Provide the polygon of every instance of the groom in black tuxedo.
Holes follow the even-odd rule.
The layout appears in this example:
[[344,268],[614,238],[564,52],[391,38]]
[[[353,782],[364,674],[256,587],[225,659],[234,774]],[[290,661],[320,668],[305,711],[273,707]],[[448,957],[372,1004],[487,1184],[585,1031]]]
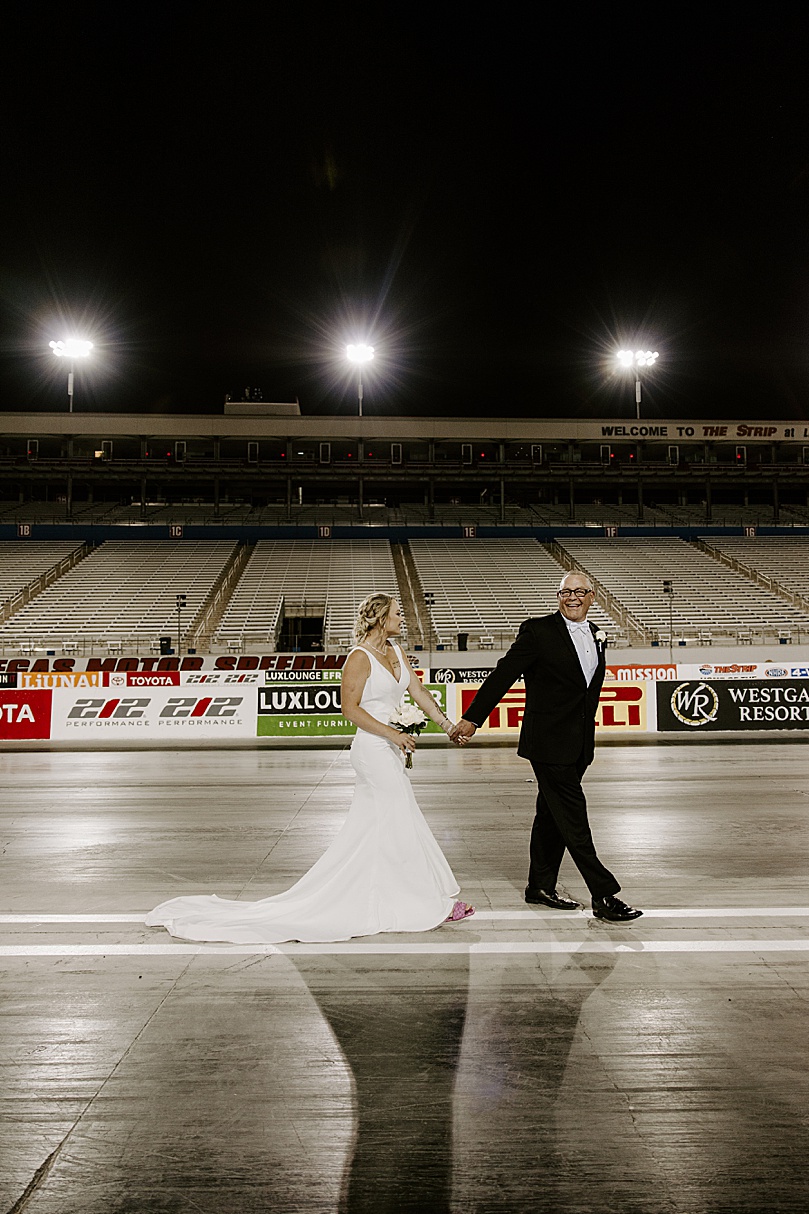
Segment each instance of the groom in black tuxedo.
[[515,641],[482,686],[451,736],[462,745],[471,737],[515,681],[524,678],[526,700],[517,753],[531,762],[538,784],[536,812],[531,835],[529,875],[525,901],[565,910],[578,909],[579,904],[558,895],[556,887],[560,865],[566,847],[590,890],[594,916],[623,923],[643,914],[615,897],[621,888],[614,875],[599,861],[591,835],[581,779],[594,757],[595,717],[605,670],[605,636],[585,620],[595,596],[588,576],[574,572],[564,576],[557,594],[560,609],[551,615],[525,620]]

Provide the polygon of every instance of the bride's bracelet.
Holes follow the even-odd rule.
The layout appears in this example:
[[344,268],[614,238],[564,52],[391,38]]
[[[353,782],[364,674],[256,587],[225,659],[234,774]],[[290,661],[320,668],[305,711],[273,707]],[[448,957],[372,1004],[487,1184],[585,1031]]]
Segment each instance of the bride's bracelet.
[[454,727],[453,722],[444,714],[443,719],[440,723],[439,721],[439,726],[445,734],[449,735],[452,731]]

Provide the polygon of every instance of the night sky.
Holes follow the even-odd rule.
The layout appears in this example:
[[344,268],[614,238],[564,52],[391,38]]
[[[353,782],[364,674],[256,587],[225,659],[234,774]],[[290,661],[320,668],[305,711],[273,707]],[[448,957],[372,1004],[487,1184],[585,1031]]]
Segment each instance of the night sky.
[[300,400],[304,414],[356,411],[356,384],[343,356],[345,341],[368,339],[379,354],[364,390],[366,413],[590,418],[635,415],[632,383],[612,370],[611,353],[624,344],[658,349],[661,360],[643,388],[646,417],[809,417],[809,22],[798,5],[601,5],[473,6],[440,4],[210,6],[169,2],[162,5],[79,4],[71,8],[13,3],[4,23],[2,144],[5,183],[0,204],[0,409],[67,409],[64,366],[50,354],[47,341],[70,334],[89,337],[98,347],[76,386],[78,410],[217,412],[226,393],[259,386],[266,400]]

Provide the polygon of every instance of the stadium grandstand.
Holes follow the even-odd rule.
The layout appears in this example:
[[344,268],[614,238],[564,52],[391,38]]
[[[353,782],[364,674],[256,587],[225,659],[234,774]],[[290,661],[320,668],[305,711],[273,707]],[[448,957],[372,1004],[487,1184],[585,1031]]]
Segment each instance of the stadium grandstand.
[[[566,570],[579,565],[593,578],[598,596],[591,618],[609,632],[611,645],[640,647],[806,641],[809,632],[809,428],[797,423],[649,423],[381,417],[301,417],[297,406],[230,402],[222,416],[4,414],[0,426],[0,649],[4,654],[42,649],[153,652],[164,636],[180,637],[181,647],[221,653],[348,647],[355,605],[370,589],[392,589],[402,601],[409,646],[415,649],[505,649],[525,616],[552,610],[556,586]],[[176,612],[177,595],[186,596],[180,618]]]

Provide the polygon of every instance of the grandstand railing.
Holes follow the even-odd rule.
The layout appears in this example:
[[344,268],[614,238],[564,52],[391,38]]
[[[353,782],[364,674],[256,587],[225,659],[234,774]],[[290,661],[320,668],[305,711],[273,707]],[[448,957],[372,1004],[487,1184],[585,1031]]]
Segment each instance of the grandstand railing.
[[187,635],[187,645],[191,647],[201,647],[211,642],[217,625],[234,589],[253,550],[253,545],[243,544],[238,547],[231,560],[216,580],[208,599],[201,609],[197,619],[189,628]]
[[792,591],[777,580],[715,547],[700,539],[695,545],[720,563],[734,571],[740,573],[745,577],[782,598],[793,606],[809,613],[809,599],[802,595]]
[[29,602],[88,555],[92,546],[85,543],[70,553],[44,573],[31,582],[15,595],[4,602],[0,608],[0,623],[4,623]]

